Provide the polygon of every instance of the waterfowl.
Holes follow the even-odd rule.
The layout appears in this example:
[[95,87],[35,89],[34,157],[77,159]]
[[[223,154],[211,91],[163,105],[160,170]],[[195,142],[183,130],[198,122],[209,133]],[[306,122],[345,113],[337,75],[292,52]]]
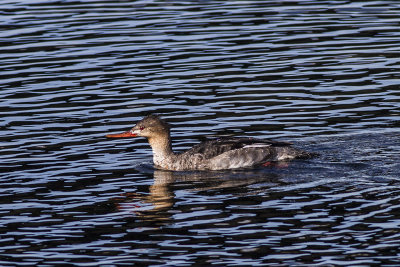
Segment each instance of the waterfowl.
[[146,137],[152,149],[154,166],[158,169],[177,171],[198,170],[217,170],[247,168],[261,166],[266,166],[271,162],[284,161],[296,159],[310,159],[314,154],[294,148],[291,143],[285,142],[244,137],[240,138],[228,137],[205,141],[192,147],[191,149],[180,153],[173,152],[172,148],[170,132],[170,125],[165,121],[156,115],[149,115],[144,118],[135,125],[131,130],[118,134],[107,134],[107,138]]

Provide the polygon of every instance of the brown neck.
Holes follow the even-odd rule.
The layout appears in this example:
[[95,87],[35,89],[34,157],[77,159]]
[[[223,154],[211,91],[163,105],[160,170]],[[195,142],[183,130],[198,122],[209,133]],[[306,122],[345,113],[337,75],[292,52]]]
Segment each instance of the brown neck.
[[172,154],[173,154],[171,143],[171,139],[169,133],[165,133],[167,134],[159,134],[155,136],[148,138],[148,141],[153,150],[153,154],[159,156],[168,156]]

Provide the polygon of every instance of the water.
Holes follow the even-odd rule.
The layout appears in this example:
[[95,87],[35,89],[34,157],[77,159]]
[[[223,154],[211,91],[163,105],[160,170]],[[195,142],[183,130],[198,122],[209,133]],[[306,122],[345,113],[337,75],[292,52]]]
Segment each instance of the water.
[[[0,265],[38,265],[45,266],[68,263],[81,266],[137,264],[182,266],[195,265],[359,265],[398,265],[400,261],[400,191],[399,136],[400,104],[399,75],[400,8],[396,1],[85,1],[32,1],[1,1],[0,59],[0,139],[0,169]],[[152,169],[150,149],[144,139],[126,140],[107,140],[105,133],[125,131],[147,113],[159,113],[173,125],[174,147],[180,151],[208,137],[240,135],[291,141],[298,147],[321,154],[320,158],[252,170],[171,173]]]

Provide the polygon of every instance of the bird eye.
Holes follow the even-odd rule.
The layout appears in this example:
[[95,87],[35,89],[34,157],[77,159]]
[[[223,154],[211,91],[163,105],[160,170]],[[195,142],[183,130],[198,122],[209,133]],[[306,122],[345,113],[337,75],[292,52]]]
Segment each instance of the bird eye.
[[142,127],[139,128],[141,131],[145,129],[146,128],[142,126]]

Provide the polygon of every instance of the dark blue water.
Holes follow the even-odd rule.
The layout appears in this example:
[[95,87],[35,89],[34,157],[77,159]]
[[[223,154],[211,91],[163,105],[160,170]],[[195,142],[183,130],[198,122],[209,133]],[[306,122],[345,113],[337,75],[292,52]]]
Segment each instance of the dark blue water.
[[[396,1],[38,1],[1,1],[0,9],[0,266],[35,265],[45,266],[68,264],[83,266],[144,264],[166,266],[212,265],[295,266],[313,265],[334,266],[396,266],[400,264],[400,164],[399,160],[400,112],[400,7]],[[172,132],[175,150],[182,150],[209,137],[232,136],[249,136],[291,141],[298,147],[319,153],[319,158],[257,169],[216,172],[166,172],[152,169],[151,152],[144,139],[110,140],[104,137],[106,133],[128,130],[138,120],[148,113],[158,113],[174,126]]]

